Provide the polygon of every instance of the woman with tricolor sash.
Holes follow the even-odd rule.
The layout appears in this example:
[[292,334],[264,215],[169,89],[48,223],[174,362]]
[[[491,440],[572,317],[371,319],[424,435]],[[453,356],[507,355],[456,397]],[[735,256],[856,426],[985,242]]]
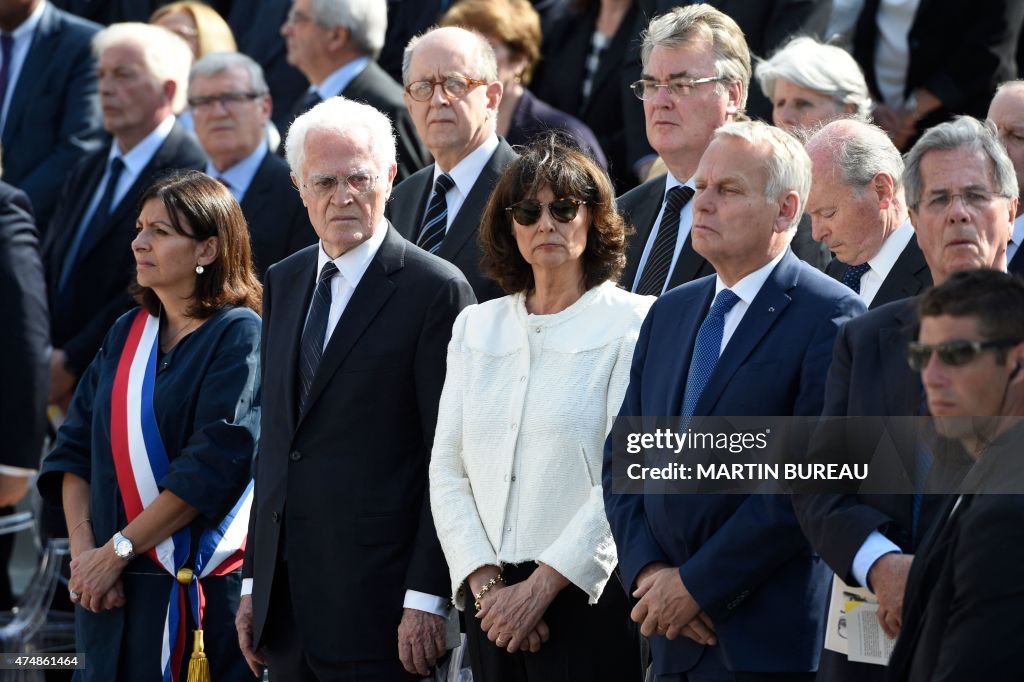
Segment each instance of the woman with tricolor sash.
[[142,306],[117,320],[78,386],[53,450],[44,460],[37,485],[45,498],[63,504],[71,545],[70,597],[76,604],[77,649],[86,653],[87,669],[77,671],[75,680],[214,680],[218,682],[253,679],[238,648],[234,623],[251,496],[251,468],[259,432],[259,364],[261,287],[252,268],[248,229],[237,202],[222,184],[199,172],[162,179],[143,195],[132,248],[137,264],[136,296]]

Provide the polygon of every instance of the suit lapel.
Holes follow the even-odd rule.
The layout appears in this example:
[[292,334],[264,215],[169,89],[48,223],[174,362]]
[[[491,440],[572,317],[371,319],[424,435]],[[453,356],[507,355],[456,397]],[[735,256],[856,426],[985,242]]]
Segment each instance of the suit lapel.
[[288,427],[293,434],[298,422],[296,388],[298,384],[298,360],[301,336],[309,308],[317,273],[316,268],[319,246],[309,251],[310,256],[304,260],[282,283],[290,292],[284,296],[286,309],[280,313],[280,332],[278,337],[288,340],[283,344],[288,353],[285,369],[283,386],[288,393],[284,401],[287,411]]
[[742,320],[722,353],[695,408],[694,415],[709,415],[732,377],[754,349],[758,347],[763,337],[783,314],[791,299],[788,293],[797,283],[799,273],[796,258],[790,250],[771,273],[743,316]]
[[59,36],[57,32],[59,17],[54,7],[46,6],[32,40],[15,87],[6,119],[2,139],[3,148],[9,147],[14,136],[19,135],[24,111],[29,103],[37,99],[37,94],[47,81],[43,76],[54,58]]
[[930,274],[922,253],[917,245],[916,237],[911,237],[873,299],[871,307],[874,308],[889,302],[917,295],[930,284]]
[[639,263],[664,199],[666,177],[659,182],[653,183],[645,190],[643,195],[636,204],[634,210],[630,210],[628,219],[636,231],[633,235],[627,237],[626,249],[627,253],[627,264],[622,276],[623,285],[631,290],[636,284],[635,280]]
[[400,201],[389,201],[386,213],[388,217],[402,236],[412,243],[416,242],[425,211],[433,178],[434,165],[431,165],[400,183],[405,194]]
[[[628,50],[629,42],[633,37],[631,29],[636,22],[636,15],[638,11],[637,3],[633,3],[606,49],[601,54],[597,70],[592,81],[591,96],[585,104],[580,113],[578,118],[584,118],[587,112],[594,106],[605,106],[606,102],[597,102],[592,95],[598,92],[603,83],[615,74],[621,68],[623,59],[622,55]],[[585,32],[580,32],[588,38],[594,34]],[[584,54],[590,54],[588,49]]]
[[710,264],[692,248],[692,230],[687,235],[669,280],[668,288],[670,289],[708,274],[712,274],[714,271]]
[[671,415],[681,415],[689,370],[697,334],[714,298],[716,278],[710,278],[701,287],[694,287],[693,293],[689,301],[682,304],[681,309],[694,311],[694,314],[678,315],[676,323],[676,329],[667,337],[677,339],[681,344],[671,360],[674,364],[666,370],[666,376],[674,377],[674,381],[670,388],[670,392],[663,404],[671,406]]
[[917,324],[917,317],[915,311],[917,298],[903,300],[903,307],[894,316],[893,325],[879,328],[879,346],[881,374],[885,390],[884,394],[892,402],[884,407],[884,414],[915,416],[919,414],[922,400],[922,389],[919,377],[911,371],[907,365],[903,352],[908,342],[914,338]]
[[497,148],[480,173],[445,236],[437,255],[451,262],[469,239],[477,234],[483,209],[501,172],[514,155],[507,142],[501,139]]
[[80,168],[79,179],[84,182],[80,188],[72,186],[74,197],[74,206],[64,214],[70,223],[63,225],[58,229],[47,230],[43,249],[44,257],[49,265],[52,290],[51,294],[55,294],[64,259],[77,231],[90,202],[104,173],[110,147],[106,147],[94,153]]
[[352,295],[325,349],[307,396],[303,410],[299,415],[298,428],[311,407],[316,401],[338,368],[395,291],[395,285],[389,276],[404,265],[405,242],[389,224],[388,232],[377,254],[371,262]]

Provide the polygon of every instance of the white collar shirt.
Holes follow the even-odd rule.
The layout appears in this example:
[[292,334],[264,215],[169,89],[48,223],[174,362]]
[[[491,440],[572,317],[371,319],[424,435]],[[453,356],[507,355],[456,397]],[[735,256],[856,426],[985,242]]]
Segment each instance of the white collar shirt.
[[775,268],[789,250],[788,247],[762,267],[748,274],[731,287],[727,287],[720,277],[716,274],[715,297],[724,289],[729,288],[740,299],[725,316],[722,341],[719,354],[723,352],[742,320],[746,312]]
[[[652,229],[644,247],[631,290],[635,293],[658,233],[666,205],[668,191],[677,186],[687,186],[693,191],[695,187],[693,176],[684,183],[680,182],[671,172],[667,172],[661,208],[654,222]],[[667,290],[683,247],[691,231],[693,219],[692,198],[680,210],[679,228],[668,274],[662,290],[659,295]]]

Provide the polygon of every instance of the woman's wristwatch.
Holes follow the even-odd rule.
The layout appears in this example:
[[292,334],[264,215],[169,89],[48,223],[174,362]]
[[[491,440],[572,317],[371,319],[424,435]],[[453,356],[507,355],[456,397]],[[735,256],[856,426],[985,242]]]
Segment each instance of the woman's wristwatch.
[[134,546],[131,540],[125,537],[120,531],[114,533],[113,538],[113,550],[117,557],[127,562],[132,560],[135,556]]

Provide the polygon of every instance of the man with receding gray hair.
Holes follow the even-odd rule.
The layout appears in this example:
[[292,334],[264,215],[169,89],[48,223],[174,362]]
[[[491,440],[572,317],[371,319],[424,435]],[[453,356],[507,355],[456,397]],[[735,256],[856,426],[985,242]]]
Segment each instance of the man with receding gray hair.
[[287,163],[268,149],[266,129],[273,105],[261,66],[245,54],[235,52],[216,52],[205,55],[192,66],[188,100],[193,116],[195,134],[208,157],[206,173],[222,182],[240,204],[249,228],[254,264],[261,280],[270,265],[316,241],[316,237],[298,195],[292,187]]
[[[662,295],[651,308],[637,342],[630,383],[619,415],[681,415],[685,421],[715,416],[818,416],[831,349],[839,324],[864,311],[864,303],[847,288],[798,259],[789,248],[811,183],[811,164],[800,142],[785,132],[759,122],[733,122],[716,130],[694,173],[693,248],[714,266],[716,274],[683,284]],[[803,538],[789,498],[781,495],[730,495],[616,494],[611,482],[614,439],[606,444],[603,482],[606,510],[616,543],[623,583],[639,600],[631,615],[650,642],[657,682],[716,680],[813,680],[817,668],[827,585],[827,572]]]
[[432,30],[411,40],[405,50],[403,64],[405,102],[420,135],[434,159],[434,163],[398,185],[388,209],[390,217],[402,235],[419,246],[453,263],[463,271],[481,302],[505,295],[495,282],[481,275],[479,268],[480,254],[477,235],[483,209],[502,171],[516,157],[511,147],[496,134],[496,117],[502,93],[494,52],[487,40],[476,32],[454,27],[445,27]]
[[371,106],[333,97],[296,119],[287,135],[286,152],[293,179],[320,241],[271,267],[266,274],[263,305],[261,430],[241,600],[236,621],[240,646],[255,675],[266,663],[273,679],[302,682],[350,679],[396,681],[423,679],[444,651],[449,573],[434,527],[427,492],[428,466],[452,325],[461,309],[475,301],[469,284],[455,267],[405,241],[383,215],[397,170],[393,133],[388,118]]
[[337,95],[371,105],[386,114],[392,121],[397,138],[398,176],[399,182],[426,165],[429,160],[403,104],[401,87],[375,62],[384,43],[387,26],[387,3],[380,0],[292,0],[291,9],[281,31],[287,46],[287,61],[303,73],[311,85],[304,97],[294,105],[293,117],[302,114],[320,102]]
[[814,134],[805,145],[812,162],[813,181],[806,211],[811,217],[814,238],[826,244],[836,257],[825,271],[857,292],[870,308],[917,294],[931,285],[931,277],[908,216],[902,178],[904,166],[901,156],[885,132],[873,125],[850,119],[841,119],[828,124]]

